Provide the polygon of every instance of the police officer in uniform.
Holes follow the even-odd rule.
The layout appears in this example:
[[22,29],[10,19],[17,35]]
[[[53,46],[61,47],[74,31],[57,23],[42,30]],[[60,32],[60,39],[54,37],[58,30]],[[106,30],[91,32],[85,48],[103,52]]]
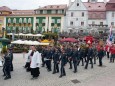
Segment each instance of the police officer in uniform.
[[70,49],[67,53],[68,55],[68,60],[70,67],[69,69],[72,69],[72,57],[73,51],[71,46]]
[[77,71],[77,66],[79,59],[78,54],[78,50],[76,46],[74,49],[74,51],[72,57],[74,69],[74,71],[72,72],[76,73]]
[[93,50],[91,46],[89,46],[87,55],[87,59],[85,67],[86,70],[87,68],[90,60],[91,64],[91,68],[93,68],[92,55],[93,57]]
[[67,55],[63,49],[62,51],[60,60],[61,62],[61,70],[60,68],[61,73],[59,77],[60,78],[64,76],[66,76],[65,68],[64,68],[67,63]]
[[11,53],[9,49],[8,48],[6,54],[5,52],[4,60],[5,60],[4,64],[5,70],[4,68],[5,73],[5,77],[4,80],[10,79],[11,77],[10,70],[11,72],[11,65],[12,57]]
[[59,60],[60,54],[58,50],[58,49],[55,48],[55,53],[53,55],[53,59],[54,65],[53,74],[60,72],[59,71]]
[[50,47],[47,48],[49,49],[45,52],[47,53],[46,56],[46,62],[45,60],[47,68],[48,72],[52,71],[51,70],[51,62],[53,53]]

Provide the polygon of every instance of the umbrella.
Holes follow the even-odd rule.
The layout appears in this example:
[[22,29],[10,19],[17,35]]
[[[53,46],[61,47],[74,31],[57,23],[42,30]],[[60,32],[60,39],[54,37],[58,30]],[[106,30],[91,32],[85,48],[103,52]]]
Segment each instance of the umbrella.
[[50,43],[50,41],[46,40],[44,40],[40,42],[44,43]]
[[10,39],[4,38],[0,38],[0,43],[1,41],[3,45],[6,45],[11,43]]
[[39,45],[49,45],[49,43],[39,43]]
[[37,37],[42,36],[43,37],[45,35],[40,34],[36,34],[32,36],[39,36]]
[[24,41],[20,40],[17,40],[10,43],[14,44],[24,44]]
[[74,38],[66,38],[59,41],[64,42],[77,42],[79,41]]

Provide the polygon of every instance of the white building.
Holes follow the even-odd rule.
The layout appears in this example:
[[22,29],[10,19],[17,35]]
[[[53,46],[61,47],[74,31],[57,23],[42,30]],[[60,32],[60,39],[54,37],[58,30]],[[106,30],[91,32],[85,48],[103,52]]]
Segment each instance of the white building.
[[76,0],[73,2],[71,2],[71,0],[69,1],[69,5],[66,13],[66,30],[64,31],[68,31],[71,30],[76,31],[78,29],[85,29],[87,27],[88,23],[87,20],[88,22],[88,10],[87,9],[81,0]]
[[107,2],[106,7],[106,18],[108,26],[110,27],[112,25],[115,29],[115,0],[109,0],[111,1]]

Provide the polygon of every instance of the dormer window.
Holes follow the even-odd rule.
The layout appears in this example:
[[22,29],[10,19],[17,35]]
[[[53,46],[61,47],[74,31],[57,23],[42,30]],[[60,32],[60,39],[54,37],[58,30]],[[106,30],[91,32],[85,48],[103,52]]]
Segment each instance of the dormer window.
[[79,3],[77,3],[77,6],[79,6]]
[[102,6],[97,6],[100,7]]
[[53,8],[53,6],[50,6],[50,8]]
[[43,8],[48,8],[46,6]]
[[90,5],[89,8],[91,7]]
[[59,8],[59,6],[56,7]]

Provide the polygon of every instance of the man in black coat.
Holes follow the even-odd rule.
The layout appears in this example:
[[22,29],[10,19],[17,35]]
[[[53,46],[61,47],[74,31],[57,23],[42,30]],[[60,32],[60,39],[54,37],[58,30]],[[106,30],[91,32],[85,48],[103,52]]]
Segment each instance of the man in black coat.
[[62,76],[66,76],[65,68],[64,68],[67,63],[67,55],[63,49],[62,51],[60,60],[61,62],[61,70],[60,68],[61,73],[59,77],[60,79]]
[[72,57],[74,69],[74,71],[72,72],[76,73],[77,71],[77,66],[79,59],[78,54],[78,50],[76,46],[74,49],[74,51]]
[[81,60],[82,64],[83,67],[84,65],[84,61],[83,56],[84,58],[84,53],[83,49],[79,46],[78,47],[78,55],[80,59],[78,63],[79,66]]
[[72,58],[73,50],[71,46],[68,52],[67,51],[69,65],[70,65],[69,69],[72,69]]
[[47,53],[46,56],[46,62],[47,70],[50,71],[51,71],[51,62],[53,54],[53,53],[50,47],[49,47],[47,51],[45,52]]
[[87,68],[90,60],[91,64],[91,68],[93,68],[93,64],[92,60],[93,54],[93,50],[91,46],[89,46],[87,55],[87,59],[85,67],[86,70]]
[[4,80],[10,79],[11,77],[10,70],[11,72],[11,66],[12,56],[9,49],[8,49],[6,54],[5,52],[4,60],[5,60],[4,64],[5,70],[4,68],[5,73],[5,77]]
[[58,50],[59,49],[55,49],[55,53],[53,55],[53,59],[54,65],[53,74],[60,72],[59,71],[59,60],[60,54]]

